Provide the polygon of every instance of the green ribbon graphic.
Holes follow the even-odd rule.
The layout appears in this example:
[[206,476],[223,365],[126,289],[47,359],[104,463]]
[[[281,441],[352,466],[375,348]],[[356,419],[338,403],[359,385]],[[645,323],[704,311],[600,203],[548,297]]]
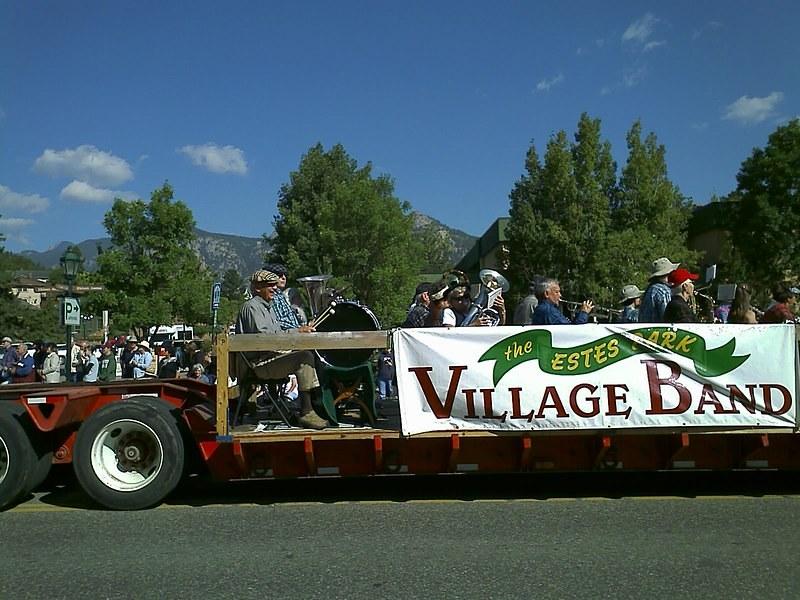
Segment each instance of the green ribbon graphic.
[[637,354],[656,354],[664,352],[673,352],[691,359],[698,374],[705,377],[715,377],[732,371],[745,362],[751,355],[733,356],[737,341],[733,338],[719,348],[707,349],[705,339],[694,333],[670,327],[649,327],[613,334],[573,348],[553,348],[551,331],[538,329],[526,331],[504,339],[492,346],[480,357],[479,362],[494,360],[493,376],[494,386],[509,371],[518,365],[531,360],[538,360],[542,371],[555,375],[580,375],[594,372]]

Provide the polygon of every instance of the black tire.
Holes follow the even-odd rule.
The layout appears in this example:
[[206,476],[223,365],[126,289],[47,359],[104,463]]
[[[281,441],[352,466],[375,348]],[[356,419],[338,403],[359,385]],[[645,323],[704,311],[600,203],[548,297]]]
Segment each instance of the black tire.
[[105,507],[117,510],[136,510],[152,507],[163,501],[175,488],[183,475],[185,456],[184,442],[178,425],[167,404],[155,398],[135,397],[106,406],[91,415],[79,429],[74,447],[73,466],[77,479],[86,493],[94,500]]
[[34,448],[22,423],[24,408],[16,404],[0,405],[0,511],[21,499],[29,491],[28,482],[37,463]]

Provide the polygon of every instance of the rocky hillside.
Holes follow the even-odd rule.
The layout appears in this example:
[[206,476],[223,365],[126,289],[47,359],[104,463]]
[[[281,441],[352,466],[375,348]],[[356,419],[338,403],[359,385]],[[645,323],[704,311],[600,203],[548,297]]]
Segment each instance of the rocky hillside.
[[[250,273],[263,265],[263,257],[268,249],[260,238],[214,233],[196,229],[197,239],[195,245],[195,250],[205,264],[213,271],[221,274],[230,268],[244,274]],[[476,238],[462,231],[450,228],[435,220],[420,213],[414,213],[416,227],[422,227],[431,223],[441,228],[442,234],[451,240],[451,254],[453,265],[473,246]],[[44,252],[28,251],[20,253],[47,269],[58,266],[60,258],[72,243],[64,241]],[[85,240],[77,244],[84,256],[86,270],[93,271],[96,267],[96,260],[99,248],[105,249],[111,246],[109,238]]]

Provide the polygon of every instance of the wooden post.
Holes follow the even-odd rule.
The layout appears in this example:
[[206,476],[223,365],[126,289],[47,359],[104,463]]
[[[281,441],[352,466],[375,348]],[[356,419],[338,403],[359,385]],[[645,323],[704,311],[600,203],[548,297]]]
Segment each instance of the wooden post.
[[228,392],[229,366],[229,340],[227,328],[217,336],[215,347],[217,367],[216,398],[216,432],[218,436],[225,436],[229,435],[228,410],[229,403]]

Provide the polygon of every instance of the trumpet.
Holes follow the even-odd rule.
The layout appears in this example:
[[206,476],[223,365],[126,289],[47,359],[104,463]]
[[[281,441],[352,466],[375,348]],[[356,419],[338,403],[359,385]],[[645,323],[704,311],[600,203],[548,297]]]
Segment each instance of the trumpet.
[[[606,317],[609,321],[613,317],[618,317],[623,314],[623,310],[614,308],[595,305],[592,310],[589,316],[597,316],[604,312]],[[562,299],[561,302],[574,311],[579,309],[583,306],[583,302],[579,302]]]

